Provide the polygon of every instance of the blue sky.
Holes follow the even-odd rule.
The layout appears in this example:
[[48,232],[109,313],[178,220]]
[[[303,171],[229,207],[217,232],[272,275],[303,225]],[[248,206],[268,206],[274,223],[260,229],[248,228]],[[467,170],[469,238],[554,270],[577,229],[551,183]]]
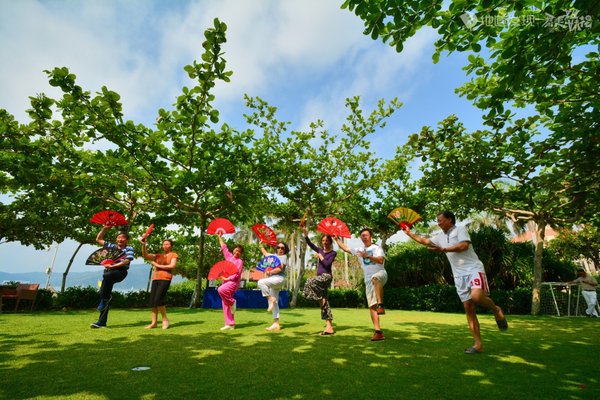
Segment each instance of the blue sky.
[[[344,104],[347,97],[361,96],[363,110],[370,111],[378,100],[398,98],[404,105],[388,122],[387,127],[371,136],[372,147],[382,159],[392,157],[396,145],[404,144],[409,134],[418,132],[425,125],[434,126],[450,114],[457,114],[469,129],[481,128],[481,113],[453,91],[467,80],[462,69],[466,62],[466,54],[444,55],[438,64],[432,64],[433,43],[437,36],[433,30],[421,30],[406,45],[401,55],[388,46],[363,35],[362,21],[348,11],[340,9],[341,0],[254,0],[154,1],[138,0],[68,1],[0,0],[0,46],[3,60],[0,64],[0,108],[6,109],[21,122],[27,122],[28,97],[43,92],[52,97],[58,97],[58,91],[49,86],[43,70],[66,66],[77,76],[78,84],[94,93],[104,85],[120,94],[127,119],[150,126],[154,123],[159,108],[169,109],[184,85],[192,86],[182,68],[201,56],[203,35],[216,16],[228,25],[225,57],[233,74],[231,83],[216,87],[216,106],[221,112],[222,121],[239,130],[244,129],[242,114],[246,112],[242,95],[259,96],[279,109],[278,119],[291,122],[292,129],[302,129],[320,118],[332,133],[337,133],[346,115]],[[0,271],[43,271],[51,264],[53,251],[35,251],[15,243],[0,244]],[[76,243],[62,243],[59,247],[54,268],[55,273],[62,272],[76,247]],[[84,246],[75,261],[72,271],[82,271],[85,259],[96,247]]]

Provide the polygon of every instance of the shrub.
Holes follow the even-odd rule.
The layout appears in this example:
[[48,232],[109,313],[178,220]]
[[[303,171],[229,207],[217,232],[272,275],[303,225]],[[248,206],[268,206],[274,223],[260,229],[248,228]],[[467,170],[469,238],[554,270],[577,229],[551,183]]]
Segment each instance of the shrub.
[[[328,296],[331,307],[346,308],[362,308],[366,306],[366,302],[364,294],[356,290],[348,289],[330,289],[328,292]],[[306,299],[300,291],[297,300],[297,307],[320,307],[319,302]]]
[[99,297],[99,290],[91,286],[84,287],[78,286],[66,288],[63,293],[59,293],[54,302],[54,307],[60,309],[87,309],[96,307],[98,305]]

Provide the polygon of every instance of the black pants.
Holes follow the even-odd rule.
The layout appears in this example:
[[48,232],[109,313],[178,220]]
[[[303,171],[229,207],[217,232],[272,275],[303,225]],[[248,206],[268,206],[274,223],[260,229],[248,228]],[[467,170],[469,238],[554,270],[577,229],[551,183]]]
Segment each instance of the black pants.
[[[126,277],[128,273],[127,268],[119,268],[117,269],[106,269],[103,275],[103,279],[102,284],[100,290],[100,295],[102,300],[109,301],[111,297],[114,284],[123,281]],[[109,310],[109,305],[107,305],[105,309],[100,313],[100,317],[98,322],[106,324]]]
[[165,298],[168,290],[170,286],[171,281],[167,280],[153,280],[152,282],[150,295],[149,300],[149,306],[153,308],[163,306],[165,305]]

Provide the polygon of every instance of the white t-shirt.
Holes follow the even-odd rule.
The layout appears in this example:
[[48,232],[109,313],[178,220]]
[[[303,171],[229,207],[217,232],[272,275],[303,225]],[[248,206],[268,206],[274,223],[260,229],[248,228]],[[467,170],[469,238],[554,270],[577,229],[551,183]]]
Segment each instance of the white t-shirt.
[[450,247],[461,242],[468,242],[469,246],[468,249],[462,252],[449,252],[445,253],[451,265],[454,277],[469,275],[475,272],[485,272],[483,264],[479,259],[472,246],[469,234],[464,226],[455,226],[446,233],[442,232],[430,240],[442,248]]
[[[376,263],[368,258],[363,258],[358,256],[362,266],[365,280],[370,280],[373,275],[377,272],[381,270],[385,270],[384,263],[380,264]],[[365,252],[366,251],[369,256],[381,257],[385,257],[385,252],[380,246],[372,243],[369,247],[365,248],[364,247],[352,248],[350,252],[354,255],[357,255],[357,253]]]
[[277,274],[272,275],[275,276],[285,276],[285,273],[287,269],[287,255],[283,255],[271,254],[277,257],[281,262],[282,268],[283,268],[281,272]]

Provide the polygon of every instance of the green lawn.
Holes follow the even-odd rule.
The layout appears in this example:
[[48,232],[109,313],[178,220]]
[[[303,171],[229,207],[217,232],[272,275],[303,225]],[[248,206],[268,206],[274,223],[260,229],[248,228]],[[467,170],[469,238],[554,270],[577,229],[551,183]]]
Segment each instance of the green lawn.
[[[584,318],[509,316],[510,329],[500,333],[490,315],[480,317],[486,353],[466,356],[461,351],[472,343],[464,315],[390,310],[381,318],[387,341],[371,342],[372,329],[367,309],[334,309],[336,334],[327,338],[316,335],[322,328],[318,309],[282,309],[282,331],[265,332],[272,319],[265,310],[237,310],[237,330],[223,333],[218,329],[224,324],[221,310],[193,310],[180,308],[169,310],[172,327],[166,331],[142,329],[149,321],[149,310],[111,310],[108,329],[93,330],[88,327],[98,315],[91,311],[38,313],[0,314],[0,399],[263,399],[504,399],[600,399],[598,364],[600,345],[600,321]],[[150,370],[134,371],[137,366],[149,366]]]

